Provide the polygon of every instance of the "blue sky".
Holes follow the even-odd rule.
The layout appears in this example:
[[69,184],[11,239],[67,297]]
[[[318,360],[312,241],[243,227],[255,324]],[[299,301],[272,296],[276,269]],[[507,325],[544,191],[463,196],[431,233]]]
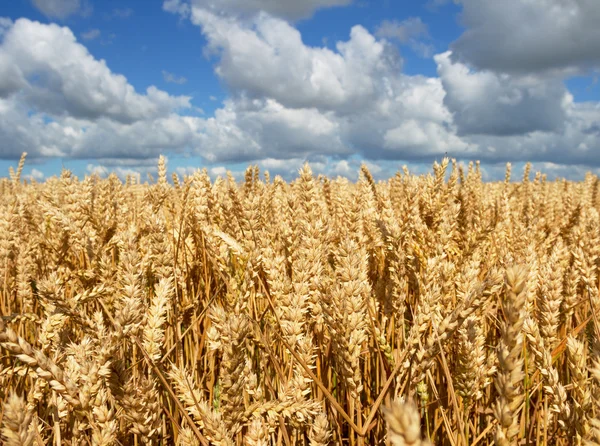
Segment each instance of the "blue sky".
[[0,170],[7,172],[24,150],[29,154],[25,173],[39,179],[58,174],[64,165],[80,176],[94,172],[141,173],[154,172],[158,155],[167,155],[170,169],[182,175],[204,166],[215,176],[229,170],[239,175],[249,163],[291,179],[306,159],[317,173],[355,177],[361,162],[366,162],[378,179],[391,175],[404,164],[419,173],[446,154],[465,162],[480,159],[487,179],[501,178],[506,161],[520,167],[528,160],[550,176],[581,178],[586,171],[600,172],[600,29],[600,1],[514,0],[481,3],[477,0],[378,1],[356,0],[224,0],[104,1],[96,0],[17,0],[0,4]]

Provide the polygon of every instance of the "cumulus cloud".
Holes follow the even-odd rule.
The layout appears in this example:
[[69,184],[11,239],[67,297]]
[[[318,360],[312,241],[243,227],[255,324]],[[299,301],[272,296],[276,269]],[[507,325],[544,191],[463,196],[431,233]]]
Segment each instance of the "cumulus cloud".
[[209,10],[216,14],[225,13],[231,15],[252,15],[262,11],[274,16],[280,17],[289,20],[297,20],[311,17],[316,10],[333,7],[349,5],[353,0],[305,0],[301,1],[293,0],[220,0],[218,3],[211,0],[164,0],[163,5],[164,10],[186,16],[193,10]]
[[16,158],[25,150],[33,157],[108,158],[117,157],[135,159],[145,159],[167,151],[180,152],[194,143],[194,133],[199,126],[199,118],[181,116],[173,114],[167,116],[140,120],[130,124],[125,124],[105,118],[89,120],[66,117],[53,118],[48,114],[31,112],[25,104],[19,103],[16,98],[0,99],[0,137],[3,142],[0,151],[1,158]]
[[439,79],[403,75],[401,71],[402,61],[395,47],[383,38],[379,39],[361,26],[352,27],[348,40],[337,42],[334,49],[304,45],[298,30],[284,20],[262,13],[246,21],[228,16],[217,16],[206,9],[194,8],[191,18],[201,28],[207,40],[209,50],[218,57],[215,69],[217,75],[223,79],[232,94],[225,107],[207,122],[204,139],[213,138],[215,160],[248,159],[268,156],[286,158],[322,152],[331,155],[358,153],[367,158],[414,159],[438,155],[450,150],[456,153],[470,153],[474,148],[454,133],[452,115],[444,104],[444,89]]
[[351,29],[349,40],[337,42],[335,51],[322,47],[310,47],[303,43],[299,32],[286,21],[264,14],[245,22],[229,17],[218,17],[204,10],[194,10],[192,20],[202,28],[210,47],[219,56],[215,71],[226,83],[232,94],[224,107],[208,120],[202,140],[212,139],[212,144],[204,144],[214,156],[213,161],[240,159],[247,160],[268,156],[286,158],[317,153],[344,155],[359,153],[370,159],[403,157],[407,159],[429,157],[452,150],[456,153],[467,153],[474,149],[453,133],[452,116],[443,103],[445,93],[441,81],[420,76],[406,76],[401,73],[401,60],[395,48],[383,39],[379,40],[362,27],[356,26]]
[[359,26],[352,27],[347,38],[338,42],[332,48],[305,45],[298,30],[290,22],[263,12],[242,18],[187,3],[168,1],[162,6],[178,11],[187,6],[190,19],[201,28],[215,61],[215,70],[230,94],[211,117],[184,116],[192,108],[189,96],[174,96],[150,86],[145,93],[136,92],[124,76],[112,72],[104,61],[95,59],[68,29],[22,19],[6,26],[0,48],[0,157],[17,157],[25,150],[33,157],[94,158],[90,172],[99,166],[137,172],[153,169],[158,153],[182,153],[200,156],[215,174],[223,164],[235,162],[256,163],[270,171],[292,177],[305,160],[311,161],[315,172],[348,175],[360,167],[358,158],[367,159],[382,178],[399,168],[394,161],[401,160],[428,166],[432,159],[447,155],[461,159],[481,159],[487,163],[528,160],[558,164],[600,165],[600,106],[596,103],[576,103],[557,77],[546,74],[505,74],[483,69],[475,72],[468,64],[454,60],[449,52],[436,56],[439,77],[411,76],[402,73],[402,59],[389,37],[378,36]]
[[53,24],[47,25],[25,19],[20,19],[5,33],[0,49],[0,75],[0,94],[4,97],[18,94],[21,100],[35,110],[57,116],[61,115],[84,119],[94,119],[104,117],[124,123],[132,123],[141,119],[149,119],[168,115],[173,109],[190,107],[189,97],[181,96],[172,96],[152,86],[148,88],[145,95],[138,94],[124,76],[112,73],[103,60],[96,60],[83,45],[79,44],[70,29]]
[[[323,157],[316,157],[308,160],[314,175],[318,175],[323,174],[331,177],[335,177],[339,176],[348,178],[356,181],[362,164],[366,164],[375,179],[387,179],[397,171],[399,166],[394,164],[389,163],[383,164],[375,162],[371,162],[353,158],[347,159],[335,159]],[[259,167],[263,175],[267,170],[272,179],[276,176],[280,176],[286,180],[291,181],[297,178],[300,170],[307,160],[304,158],[295,158],[284,160],[268,158],[252,163]],[[207,168],[209,175],[214,179],[219,176],[222,177],[226,176],[228,172],[237,180],[243,180],[245,171],[244,169],[232,169],[225,165],[214,165]],[[187,166],[175,168],[175,172],[182,176],[193,174],[199,167]]]
[[414,120],[406,120],[397,127],[386,131],[384,137],[384,147],[387,149],[409,149],[408,151],[417,154],[421,157],[425,158],[450,151],[456,153],[460,153],[464,156],[470,148],[473,155],[476,151],[476,146],[471,146],[452,133],[452,131],[442,125],[432,122],[421,122]]
[[[268,156],[283,159],[318,153],[347,155],[354,153],[369,159],[386,159],[425,160],[448,153],[455,157],[496,159],[513,153],[506,147],[510,136],[538,134],[544,138],[564,129],[572,111],[572,100],[561,81],[549,76],[505,75],[484,71],[473,72],[464,64],[452,61],[449,52],[436,57],[440,79],[401,74],[401,58],[383,38],[379,39],[360,26],[352,27],[349,40],[337,42],[334,50],[304,45],[297,29],[287,22],[264,13],[245,20],[230,16],[218,16],[209,10],[196,7],[191,10],[191,20],[202,28],[212,54],[217,55],[216,72],[229,88],[232,95],[224,107],[206,122],[201,139],[211,161],[250,160]],[[380,37],[405,39],[424,30],[413,20],[411,32],[399,29],[399,24],[389,24],[379,30]],[[327,124],[328,131],[317,135],[312,132],[315,120]],[[271,110],[278,110],[276,116],[294,117],[293,121],[271,119]],[[545,156],[554,157],[560,152],[550,150]]]
[[100,61],[91,56],[83,45],[79,44],[70,30],[53,24],[47,25],[20,18],[5,34],[0,44],[0,138],[3,142],[0,153],[3,158],[17,157],[24,150],[37,157],[113,157],[146,158],[166,150],[181,151],[193,144],[194,132],[199,126],[198,118],[181,116],[176,111],[191,107],[189,97],[173,96],[152,86],[143,94],[137,93],[124,76],[111,72],[104,61]]
[[79,13],[85,16],[91,14],[92,10],[91,4],[86,0],[33,0],[33,5],[41,12],[45,15],[50,18],[64,19],[74,14]]
[[565,123],[567,110],[573,100],[560,79],[530,75],[515,75],[499,74],[489,71],[471,71],[464,63],[452,62],[450,51],[435,56],[438,72],[446,93],[444,103],[453,114],[459,134],[519,135],[535,131],[560,131]]
[[305,45],[298,30],[285,20],[263,13],[242,20],[234,15],[217,15],[209,8],[196,1],[190,7],[190,20],[200,27],[208,42],[207,51],[218,58],[214,70],[228,87],[231,94],[224,107],[204,123],[200,138],[202,151],[212,162],[259,159],[266,157],[285,159],[318,153],[345,156],[354,153],[370,159],[388,159],[425,160],[448,153],[461,157],[477,157],[479,146],[469,138],[475,134],[492,135],[514,135],[537,131],[546,132],[559,129],[566,119],[566,109],[572,99],[559,81],[540,82],[538,78],[500,76],[485,72],[471,72],[465,65],[451,62],[449,53],[437,57],[440,73],[439,79],[401,74],[402,59],[388,39],[404,42],[427,34],[427,27],[417,18],[402,22],[384,22],[374,35],[361,26],[352,27],[348,40],[336,42],[335,49]]
[[31,180],[40,181],[44,180],[45,176],[43,172],[35,168],[32,168],[30,173],[24,176],[28,179]]
[[332,114],[324,114],[315,109],[288,109],[272,99],[254,100],[240,98],[236,100],[225,100],[223,108],[216,110],[215,116],[204,121],[198,137],[198,152],[211,162],[252,161],[270,157],[282,159],[288,159],[298,156],[309,156],[313,154],[348,154],[349,152],[342,142],[338,123]]
[[176,110],[190,106],[189,97],[176,97],[151,86],[144,95],[136,92],[123,76],[111,72],[104,62],[93,58],[68,29],[20,19],[6,34],[0,46],[0,63],[0,132],[3,142],[1,153],[3,157],[15,157],[25,150],[38,157],[108,158],[117,157],[144,159],[165,151],[191,151],[210,160],[253,160],[269,157],[280,158],[303,157],[312,153],[345,153],[346,149],[339,134],[339,124],[333,115],[321,112],[314,108],[287,108],[275,100],[250,99],[240,96],[230,100],[209,119],[179,115]]
[[451,46],[454,57],[470,63],[479,68],[512,73],[534,73],[551,70],[573,73],[600,66],[600,2],[592,0],[508,0],[500,2],[473,0],[459,0],[463,8],[460,20],[467,30]]
[[264,14],[257,15],[251,23],[242,22],[230,17],[220,17],[206,10],[194,9],[193,22],[200,26],[208,41],[209,49],[220,56],[216,68],[216,74],[225,81],[230,88],[243,91],[253,97],[264,97],[273,98],[287,107],[315,107],[321,110],[335,110],[342,113],[364,108],[386,88],[384,79],[396,76],[401,70],[401,60],[395,48],[384,40],[378,40],[361,26],[354,26],[351,30],[349,40],[337,42],[335,51],[322,47],[311,47],[304,44],[299,31],[283,20]]

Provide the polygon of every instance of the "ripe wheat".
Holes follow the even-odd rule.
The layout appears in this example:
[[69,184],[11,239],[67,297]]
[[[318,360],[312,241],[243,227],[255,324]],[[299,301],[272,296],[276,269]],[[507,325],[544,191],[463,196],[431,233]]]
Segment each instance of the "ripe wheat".
[[0,359],[1,439],[4,444],[122,445],[153,444],[204,445],[443,445],[600,444],[600,293],[600,180],[589,173],[583,182],[551,181],[538,172],[531,180],[529,164],[521,182],[511,182],[510,164],[503,182],[484,183],[478,162],[464,167],[449,159],[434,164],[432,174],[416,176],[404,168],[393,177],[377,183],[364,165],[357,182],[315,175],[306,164],[291,183],[250,166],[240,184],[230,174],[212,181],[205,170],[169,181],[166,160],[160,157],[157,180],[90,176],[80,179],[67,170],[43,183],[21,179],[25,156],[7,178],[0,180]]

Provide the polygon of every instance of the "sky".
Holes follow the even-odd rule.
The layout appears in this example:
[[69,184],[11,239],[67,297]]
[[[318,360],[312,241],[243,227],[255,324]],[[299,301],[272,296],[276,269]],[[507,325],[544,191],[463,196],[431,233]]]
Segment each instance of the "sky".
[[465,163],[480,159],[485,180],[502,179],[506,162],[511,162],[516,176],[527,161],[550,178],[582,179],[587,170],[600,175],[600,4],[597,0],[505,0],[501,2],[474,0],[218,0],[5,0],[0,3],[0,175],[6,175],[24,151],[28,153],[25,175],[40,181],[68,168],[77,175],[115,173],[119,175],[155,173],[159,154],[167,157],[169,170],[184,176],[204,167],[215,177],[229,170],[239,177],[250,164],[291,180],[307,160],[315,173],[356,178],[361,163],[366,163],[375,177],[384,180],[406,165],[415,173],[426,172],[446,155]]

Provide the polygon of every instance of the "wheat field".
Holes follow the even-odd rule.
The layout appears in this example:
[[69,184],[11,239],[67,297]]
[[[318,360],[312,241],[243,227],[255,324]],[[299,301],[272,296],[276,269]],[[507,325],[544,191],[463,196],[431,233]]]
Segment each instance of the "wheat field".
[[352,445],[600,445],[600,353],[599,332],[600,202],[598,177],[588,174],[583,182],[550,181],[527,166],[520,182],[511,181],[509,164],[504,182],[484,183],[478,162],[464,168],[448,158],[434,164],[431,174],[416,176],[405,168],[387,181],[375,182],[366,165],[361,167],[358,182],[315,175],[306,164],[291,183],[250,166],[241,183],[229,175],[212,181],[204,169],[184,178],[168,177],[165,159],[160,157],[157,178],[142,184],[135,176],[122,183],[117,176],[77,178],[67,170],[43,183],[21,179],[24,159],[0,184],[0,251],[2,283],[0,333],[1,436],[5,445]]

